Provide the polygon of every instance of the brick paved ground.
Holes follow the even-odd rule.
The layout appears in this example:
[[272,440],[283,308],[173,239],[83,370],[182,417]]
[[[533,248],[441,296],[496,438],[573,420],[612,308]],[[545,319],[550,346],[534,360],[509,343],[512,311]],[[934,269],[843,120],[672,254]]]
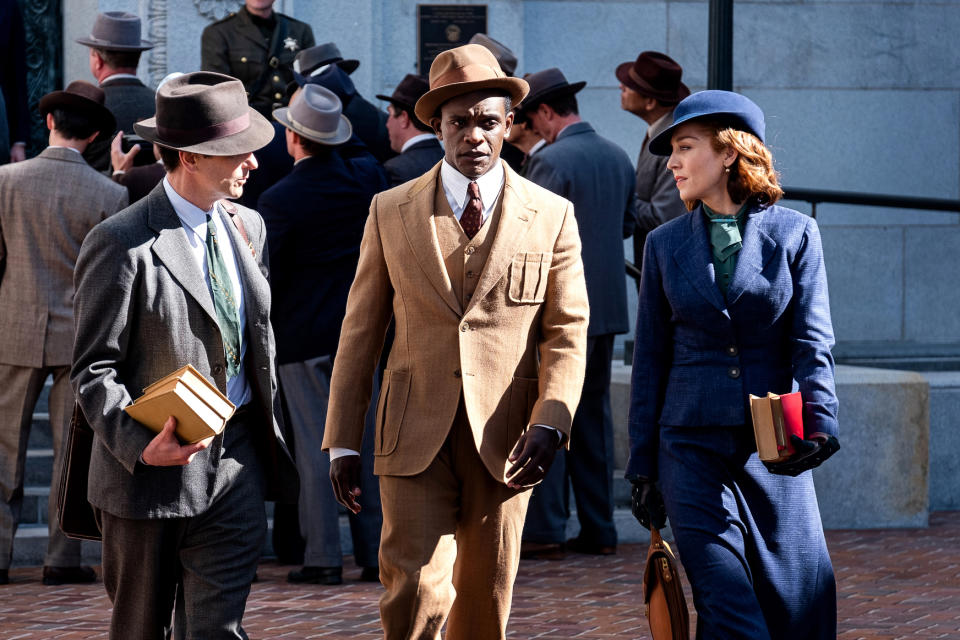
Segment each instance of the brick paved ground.
[[[831,531],[827,536],[838,579],[840,639],[960,638],[960,512],[932,514],[929,530]],[[618,556],[603,558],[571,555],[565,562],[523,562],[517,583],[510,629],[512,638],[564,639],[648,638],[640,600],[639,572],[645,553],[644,545],[623,545]],[[357,583],[358,571],[348,571],[346,584],[340,587],[293,587],[283,581],[288,568],[264,563],[248,604],[245,626],[252,638],[378,638],[377,600],[381,592],[380,586]],[[108,603],[101,584],[82,587],[42,587],[37,568],[18,568],[11,571],[12,584],[0,589],[0,640],[67,640],[105,637]]]

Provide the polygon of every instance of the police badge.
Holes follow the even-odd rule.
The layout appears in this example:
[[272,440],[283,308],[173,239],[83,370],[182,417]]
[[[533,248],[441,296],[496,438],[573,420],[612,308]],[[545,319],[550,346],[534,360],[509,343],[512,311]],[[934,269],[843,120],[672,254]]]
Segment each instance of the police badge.
[[284,41],[284,48],[292,51],[296,51],[300,48],[298,42],[295,38],[291,37],[287,37]]

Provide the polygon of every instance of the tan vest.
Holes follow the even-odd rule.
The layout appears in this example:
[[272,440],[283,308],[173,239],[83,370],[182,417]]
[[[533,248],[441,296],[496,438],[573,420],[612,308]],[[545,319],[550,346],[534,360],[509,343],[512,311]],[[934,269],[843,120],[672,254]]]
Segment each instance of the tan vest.
[[461,310],[466,308],[474,292],[496,236],[496,231],[500,218],[502,206],[502,191],[490,216],[483,224],[473,239],[467,237],[452,210],[446,197],[444,190],[438,179],[434,207],[435,213],[434,224],[442,257],[455,294],[461,305]]

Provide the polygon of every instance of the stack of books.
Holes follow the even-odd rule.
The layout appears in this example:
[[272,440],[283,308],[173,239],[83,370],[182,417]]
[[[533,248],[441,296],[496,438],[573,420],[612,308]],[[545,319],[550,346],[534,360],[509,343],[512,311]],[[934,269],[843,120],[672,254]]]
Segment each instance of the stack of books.
[[758,454],[761,460],[767,462],[782,462],[795,453],[790,436],[804,437],[802,413],[803,403],[800,391],[781,395],[769,393],[765,398],[749,394],[750,407]]
[[192,443],[219,434],[235,411],[235,406],[210,382],[191,365],[187,365],[162,378],[144,389],[143,395],[124,409],[131,417],[158,434],[170,415],[177,419],[176,434],[183,443]]

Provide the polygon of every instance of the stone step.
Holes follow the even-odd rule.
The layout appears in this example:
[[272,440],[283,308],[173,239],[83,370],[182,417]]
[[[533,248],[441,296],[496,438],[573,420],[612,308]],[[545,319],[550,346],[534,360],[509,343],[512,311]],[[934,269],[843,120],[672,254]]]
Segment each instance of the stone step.
[[34,448],[28,449],[26,455],[24,481],[24,486],[41,485],[49,485],[52,473],[53,465],[53,449],[52,448]]
[[28,449],[46,449],[53,447],[52,435],[49,414],[45,411],[35,411],[33,415],[28,442]]

